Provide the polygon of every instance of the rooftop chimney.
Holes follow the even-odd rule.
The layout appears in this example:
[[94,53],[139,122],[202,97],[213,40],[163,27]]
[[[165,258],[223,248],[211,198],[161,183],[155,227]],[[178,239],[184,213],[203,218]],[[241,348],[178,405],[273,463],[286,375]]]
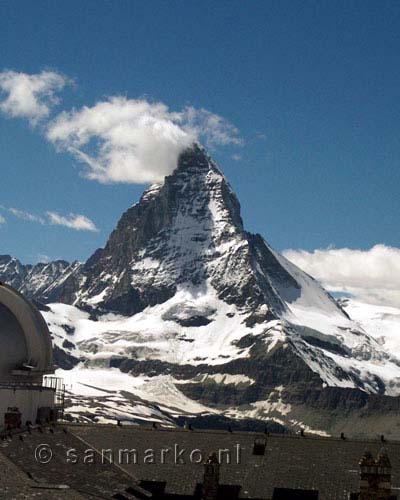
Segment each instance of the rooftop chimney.
[[360,467],[360,493],[359,500],[389,500],[393,498],[391,494],[391,464],[385,448],[382,448],[375,460],[369,451],[365,452],[359,463]]
[[216,500],[218,491],[220,471],[220,465],[218,461],[217,454],[214,452],[210,454],[204,466],[203,491],[202,500]]

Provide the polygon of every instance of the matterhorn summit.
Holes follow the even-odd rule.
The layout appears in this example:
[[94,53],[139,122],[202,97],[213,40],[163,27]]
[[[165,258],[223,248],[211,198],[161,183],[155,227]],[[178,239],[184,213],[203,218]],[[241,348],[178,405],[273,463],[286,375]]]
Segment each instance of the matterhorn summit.
[[106,418],[124,415],[170,421],[177,416],[219,415],[230,418],[271,419],[288,427],[303,427],[315,432],[330,432],[345,414],[366,411],[372,397],[390,399],[400,393],[400,362],[365,326],[351,319],[341,306],[312,278],[271,248],[262,236],[250,234],[244,229],[237,197],[216,164],[198,144],[181,153],[175,171],[160,184],[151,186],[136,204],[125,211],[103,249],[99,249],[84,263],[60,262],[26,267],[10,256],[0,256],[0,279],[10,283],[41,305],[57,347],[58,363],[75,388],[74,416],[91,419],[91,407]]
[[[243,313],[264,315],[265,319],[276,319],[289,310],[287,304],[298,302],[313,305],[343,316],[337,305],[318,285],[271,249],[259,235],[251,235],[244,230],[238,200],[222,173],[203,149],[196,145],[180,155],[177,169],[160,185],[153,185],[144,193],[140,201],[124,213],[104,248],[96,251],[83,266],[75,270],[61,286],[52,290],[52,298],[79,306],[90,306],[128,315],[139,313],[147,307],[163,303],[175,296],[178,291],[190,291],[197,296],[213,292],[222,302],[235,306]],[[71,285],[72,281],[76,283],[74,293]]]

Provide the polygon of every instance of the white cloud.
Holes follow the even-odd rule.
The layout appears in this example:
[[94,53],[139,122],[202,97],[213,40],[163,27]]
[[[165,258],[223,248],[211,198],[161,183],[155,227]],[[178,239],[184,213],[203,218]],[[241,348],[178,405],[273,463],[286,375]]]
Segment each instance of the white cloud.
[[31,222],[37,222],[43,225],[45,224],[45,220],[41,217],[35,214],[30,213],[25,211],[14,208],[8,208],[7,210],[13,215],[19,219]]
[[83,215],[75,214],[72,213],[66,216],[63,216],[55,212],[50,212],[46,212],[49,219],[49,223],[52,225],[59,225],[67,227],[75,230],[82,231],[86,231],[97,232],[99,231],[92,220]]
[[165,104],[158,102],[150,102],[144,99],[130,99],[120,96],[113,96],[90,107],[86,106],[61,113],[52,120],[49,119],[52,107],[60,102],[57,94],[70,82],[65,76],[53,71],[44,71],[34,74],[6,70],[0,73],[0,109],[6,116],[27,118],[33,126],[42,120],[47,139],[61,150],[69,152],[87,167],[85,173],[86,177],[104,183],[151,183],[160,181],[174,170],[179,154],[196,141],[201,142],[210,147],[244,144],[237,128],[220,116],[203,108],[197,109],[189,105],[180,111],[172,111]]
[[93,106],[61,113],[48,125],[47,138],[61,149],[71,153],[88,167],[85,175],[89,178],[105,183],[150,183],[160,181],[175,169],[179,153],[199,139],[211,146],[241,143],[237,129],[221,117],[203,109],[197,110],[189,106],[180,112],[172,112],[164,103],[151,103],[145,100],[135,100],[122,97],[111,97],[107,101],[99,102]]
[[6,223],[6,219],[1,215],[0,216],[0,225],[2,225]]
[[11,117],[18,117],[27,118],[34,125],[40,120],[48,117],[51,109],[54,105],[58,104],[59,100],[56,95],[68,82],[65,77],[55,72],[49,71],[43,71],[38,74],[29,74],[7,70],[0,73],[0,95],[3,94],[3,98],[0,102],[0,108],[2,112]]
[[179,113],[171,113],[170,118],[177,121],[187,133],[194,135],[197,139],[202,138],[207,145],[211,147],[219,145],[228,145],[232,144],[239,145],[243,145],[243,140],[240,138],[238,129],[233,125],[220,116],[213,113],[203,108],[199,109],[189,106]]
[[[0,209],[5,210],[21,220],[38,223],[42,225],[60,225],[72,229],[80,231],[86,231],[97,232],[99,231],[94,222],[84,215],[71,213],[65,216],[53,211],[47,211],[43,216],[35,214],[22,210],[11,207],[9,208],[0,205]],[[0,214],[0,225],[2,220],[6,221]]]
[[326,289],[332,292],[349,293],[359,300],[372,303],[400,306],[400,249],[380,244],[375,246],[368,250],[355,250],[346,248],[338,249],[331,248],[317,250],[310,252],[299,250],[285,250],[284,255],[299,267],[321,282]]

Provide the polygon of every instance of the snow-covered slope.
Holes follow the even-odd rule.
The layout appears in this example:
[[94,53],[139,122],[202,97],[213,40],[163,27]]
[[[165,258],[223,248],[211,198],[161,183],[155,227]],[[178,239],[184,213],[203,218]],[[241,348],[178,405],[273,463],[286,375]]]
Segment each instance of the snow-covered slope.
[[[340,302],[352,320],[339,315],[328,316],[304,305],[292,306],[285,319],[275,320],[249,328],[242,324],[243,317],[233,305],[229,306],[210,296],[194,297],[186,292],[178,292],[175,297],[164,303],[147,309],[132,317],[109,314],[95,320],[77,307],[63,304],[50,304],[43,314],[53,333],[55,344],[75,359],[77,364],[70,370],[59,370],[57,374],[64,378],[71,400],[68,413],[74,417],[85,420],[94,418],[101,422],[114,421],[118,418],[136,422],[151,421],[173,426],[172,418],[181,415],[222,415],[226,417],[246,419],[253,418],[273,420],[286,426],[306,428],[308,432],[326,433],[325,423],[308,422],[304,415],[298,416],[295,405],[287,399],[292,381],[269,388],[262,397],[249,397],[265,374],[248,370],[248,364],[240,367],[240,359],[252,362],[254,344],[244,348],[241,339],[262,339],[261,345],[267,354],[284,345],[286,350],[292,348],[321,379],[323,386],[334,388],[356,388],[358,382],[364,386],[362,390],[377,394],[381,389],[390,395],[398,395],[398,383],[400,372],[400,339],[398,333],[400,325],[400,309],[358,303],[348,298]],[[214,324],[188,327],[179,326],[165,313],[171,310],[182,319],[187,319],[193,310],[202,311],[211,305]],[[216,387],[222,387],[224,394],[233,394],[233,400],[199,398],[180,390],[189,386],[196,395],[196,386],[214,391]],[[292,374],[298,376],[295,365]],[[310,332],[314,337],[310,346]],[[156,360],[161,364],[147,364]],[[373,382],[379,377],[380,383]]]
[[392,353],[400,358],[400,308],[362,303],[352,299],[341,299],[340,304],[353,320],[363,327],[380,345],[384,346],[387,351]]
[[[398,395],[400,391],[400,357],[393,353],[400,352],[399,342],[396,338],[396,327],[400,321],[400,316],[389,317],[383,325],[381,319],[370,317],[356,318],[360,310],[369,315],[372,307],[352,302],[346,307],[354,312],[355,322],[338,313],[329,315],[314,308],[289,304],[290,310],[280,319],[246,326],[247,313],[240,311],[233,305],[228,305],[217,298],[213,290],[207,294],[193,295],[186,290],[181,290],[172,298],[162,304],[147,308],[142,312],[130,317],[108,314],[96,319],[90,319],[90,315],[74,306],[59,304],[49,304],[49,310],[42,313],[49,325],[56,345],[78,359],[83,359],[86,365],[104,368],[127,359],[140,362],[155,360],[173,365],[208,366],[208,370],[239,359],[251,357],[251,349],[255,343],[261,340],[267,354],[278,346],[290,345],[312,371],[318,374],[324,384],[331,386],[357,388],[373,393],[384,392],[389,395]],[[194,317],[207,318],[211,322],[200,326],[183,326],[179,323]],[[249,339],[248,346],[244,348],[240,340]],[[381,317],[381,308],[375,308]]]

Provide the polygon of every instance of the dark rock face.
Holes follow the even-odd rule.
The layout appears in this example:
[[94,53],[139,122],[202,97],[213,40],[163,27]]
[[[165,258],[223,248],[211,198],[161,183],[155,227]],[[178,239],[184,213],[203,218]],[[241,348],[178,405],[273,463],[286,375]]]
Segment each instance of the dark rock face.
[[[80,362],[80,359],[70,354],[56,346],[54,346],[53,359],[55,366],[56,366],[65,370],[70,370]],[[63,346],[66,347],[68,346]]]
[[228,430],[242,432],[249,432],[274,433],[285,434],[289,432],[287,428],[273,421],[268,421],[264,422],[256,419],[234,419],[216,415],[206,415],[202,416],[189,418],[188,416],[175,418],[175,420],[178,426],[182,427],[191,425],[193,429],[199,429]]

